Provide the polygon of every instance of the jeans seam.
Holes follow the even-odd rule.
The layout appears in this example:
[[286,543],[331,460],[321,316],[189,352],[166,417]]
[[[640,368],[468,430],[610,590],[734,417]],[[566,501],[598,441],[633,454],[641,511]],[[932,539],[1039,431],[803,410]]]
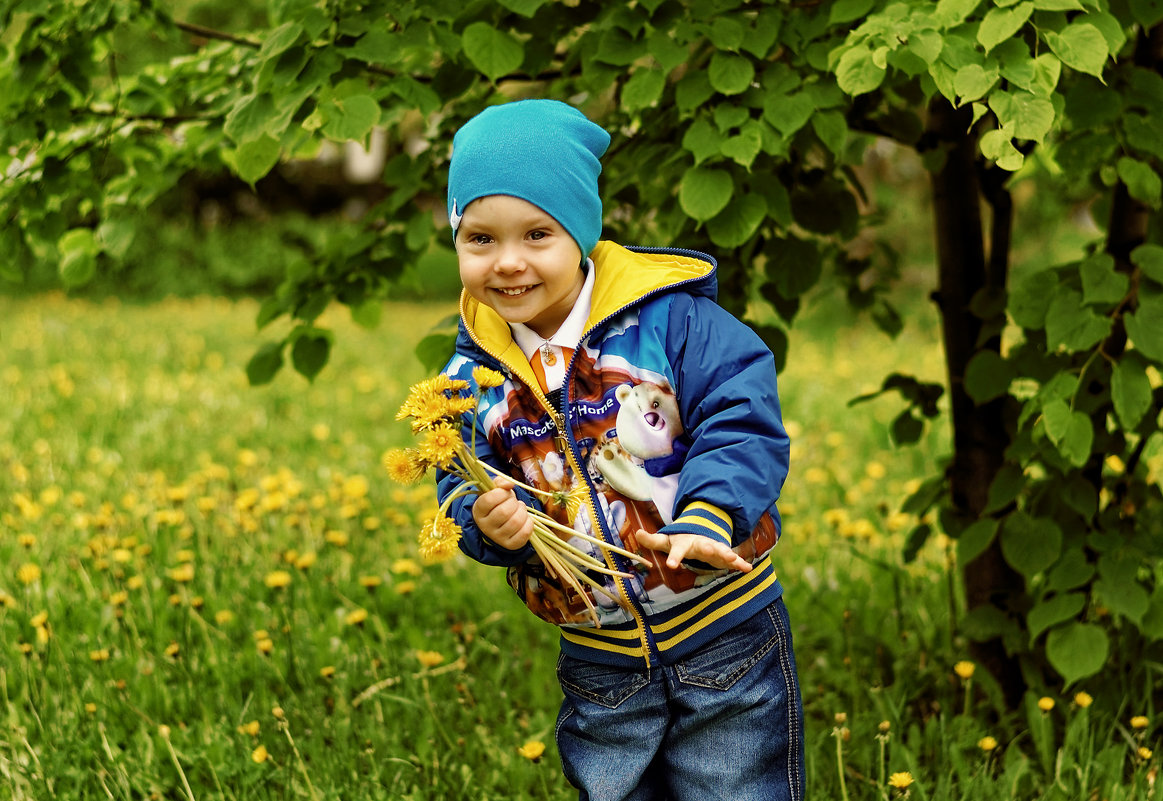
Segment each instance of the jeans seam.
[[790,650],[785,642],[785,627],[781,619],[776,621],[774,611],[769,608],[768,612],[776,629],[776,639],[780,639],[779,660],[787,698],[789,739],[788,746],[788,775],[791,782],[791,790],[793,801],[797,801],[803,797],[803,780],[799,770],[800,765],[798,757],[801,748],[799,734],[800,728],[799,713],[795,695],[795,688],[789,676],[792,672],[789,656]]

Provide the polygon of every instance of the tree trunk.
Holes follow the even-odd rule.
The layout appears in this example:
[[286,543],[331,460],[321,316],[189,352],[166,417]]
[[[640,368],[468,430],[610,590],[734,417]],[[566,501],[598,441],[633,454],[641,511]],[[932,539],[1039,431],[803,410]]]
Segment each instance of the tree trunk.
[[[964,520],[977,520],[986,507],[989,488],[1003,461],[1007,442],[1000,399],[977,406],[965,391],[964,378],[969,360],[981,347],[999,348],[998,337],[979,344],[984,322],[970,311],[970,303],[980,290],[1005,291],[1010,210],[1005,202],[995,205],[991,259],[987,262],[984,250],[981,207],[982,189],[978,172],[976,137],[969,131],[971,119],[968,108],[957,110],[940,96],[930,103],[927,140],[946,151],[945,164],[931,174],[939,273],[937,300],[941,314],[951,408],[954,453],[948,476],[954,509]],[[1021,578],[1004,562],[997,537],[988,549],[971,562],[961,566],[969,611],[989,604],[1001,605],[1001,599]],[[972,645],[973,658],[997,679],[1011,708],[1015,708],[1026,688],[1016,660],[1007,654],[1000,638]]]

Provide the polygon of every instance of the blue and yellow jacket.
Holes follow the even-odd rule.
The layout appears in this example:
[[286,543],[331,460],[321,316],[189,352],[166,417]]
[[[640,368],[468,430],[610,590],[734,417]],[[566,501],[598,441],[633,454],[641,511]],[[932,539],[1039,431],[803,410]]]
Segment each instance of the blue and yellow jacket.
[[[781,419],[773,354],[751,330],[716,304],[715,260],[694,250],[632,249],[603,241],[591,255],[596,273],[589,321],[568,366],[563,390],[545,395],[503,318],[464,292],[456,353],[443,372],[466,382],[481,395],[476,414],[469,417],[478,456],[518,479],[563,500],[542,504],[519,489],[523,501],[544,510],[563,524],[643,555],[655,565],[648,570],[612,553],[607,558],[633,578],[600,576],[610,594],[592,593],[598,623],[586,613],[586,602],[545,571],[530,547],[511,552],[482,536],[471,516],[472,494],[454,501],[448,513],[462,528],[461,550],[480,562],[507,567],[509,583],[534,614],[560,626],[562,651],[578,658],[615,665],[671,664],[777,599],[782,591],[770,557],[781,527],[776,503],[789,468],[789,441]],[[747,574],[688,562],[678,571],[667,569],[665,557],[636,545],[637,530],[698,533],[727,542],[755,567]],[[477,390],[471,371],[482,364],[506,375],[503,386]],[[442,502],[455,488],[457,478],[441,473],[438,492]],[[594,547],[577,538],[572,543],[593,552]]]

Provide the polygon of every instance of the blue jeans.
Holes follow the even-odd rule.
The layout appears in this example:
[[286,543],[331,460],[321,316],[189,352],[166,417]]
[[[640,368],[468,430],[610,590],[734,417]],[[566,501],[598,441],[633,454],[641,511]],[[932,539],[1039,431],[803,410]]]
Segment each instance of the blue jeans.
[[605,666],[561,655],[557,673],[565,695],[557,723],[556,737],[566,776],[580,791],[580,801],[707,801],[724,798],[733,801],[798,801],[803,798],[804,772],[802,708],[786,608],[781,599],[672,666],[657,665],[639,670]]

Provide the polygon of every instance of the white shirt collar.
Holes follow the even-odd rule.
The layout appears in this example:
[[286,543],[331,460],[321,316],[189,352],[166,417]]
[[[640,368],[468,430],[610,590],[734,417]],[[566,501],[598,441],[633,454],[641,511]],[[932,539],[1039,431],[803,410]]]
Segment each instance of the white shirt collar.
[[548,339],[542,337],[526,325],[519,323],[509,323],[513,337],[528,359],[532,360],[535,353],[547,343],[559,347],[575,348],[580,341],[585,329],[585,324],[589,316],[595,279],[595,269],[592,260],[587,259],[585,277],[578,297],[570,313],[555,333]]

